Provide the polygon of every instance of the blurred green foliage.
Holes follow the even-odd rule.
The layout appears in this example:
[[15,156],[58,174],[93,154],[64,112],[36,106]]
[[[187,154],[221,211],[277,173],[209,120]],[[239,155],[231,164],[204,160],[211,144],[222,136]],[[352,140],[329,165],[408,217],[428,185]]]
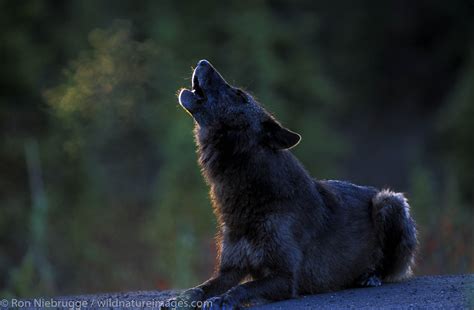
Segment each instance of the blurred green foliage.
[[474,272],[473,219],[474,96],[473,8],[469,1],[382,3],[372,0],[355,3],[345,0],[328,3],[316,1],[184,1],[29,1],[0,1],[2,59],[0,109],[1,138],[0,145],[0,289],[2,295],[21,296],[83,293],[110,290],[130,290],[192,286],[208,277],[213,268],[215,223],[197,163],[192,135],[192,121],[177,105],[176,90],[190,85],[191,68],[200,58],[210,59],[231,83],[235,83],[251,92],[288,127],[302,134],[304,140],[294,151],[315,177],[348,179],[358,183],[387,186],[407,192],[420,229],[421,244],[417,274]]

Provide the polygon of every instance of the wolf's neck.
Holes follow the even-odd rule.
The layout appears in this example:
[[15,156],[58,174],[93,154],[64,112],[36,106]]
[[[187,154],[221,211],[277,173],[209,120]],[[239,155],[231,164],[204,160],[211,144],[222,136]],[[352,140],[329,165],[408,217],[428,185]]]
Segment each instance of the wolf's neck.
[[271,152],[244,150],[222,145],[214,140],[199,140],[197,136],[199,160],[203,173],[211,188],[211,198],[217,215],[223,222],[234,221],[238,216],[243,220],[263,216],[274,210],[275,206],[292,206],[289,202],[303,195],[312,195],[314,190],[313,180],[294,156],[288,151]]

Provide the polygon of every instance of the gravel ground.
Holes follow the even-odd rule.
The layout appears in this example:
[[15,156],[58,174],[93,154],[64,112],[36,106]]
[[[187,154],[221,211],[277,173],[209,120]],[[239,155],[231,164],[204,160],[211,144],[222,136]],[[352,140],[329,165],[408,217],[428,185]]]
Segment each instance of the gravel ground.
[[[311,309],[474,309],[474,274],[469,275],[418,277],[401,283],[385,284],[380,287],[370,288],[351,289],[335,292],[302,297],[298,299],[289,300],[257,306],[251,309],[270,310],[292,309],[296,310]],[[70,296],[47,298],[39,298],[27,300],[0,300],[0,308],[21,308],[25,309],[44,308],[99,308],[116,309],[125,308],[129,309],[148,308],[157,308],[160,302],[173,297],[178,291],[139,291],[137,292],[100,294],[92,295]]]

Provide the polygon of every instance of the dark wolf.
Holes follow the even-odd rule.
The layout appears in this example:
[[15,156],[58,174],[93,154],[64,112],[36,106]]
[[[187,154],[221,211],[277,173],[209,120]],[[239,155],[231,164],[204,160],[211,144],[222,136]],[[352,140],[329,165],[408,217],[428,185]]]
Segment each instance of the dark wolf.
[[301,141],[300,135],[285,128],[246,92],[227,83],[208,61],[201,59],[194,71],[192,79],[192,90],[182,89],[179,95],[179,103],[195,120],[194,131],[202,173],[209,186],[213,209],[218,221],[218,262],[214,276],[202,284],[183,293],[178,300],[207,300],[212,302],[212,309],[233,309],[258,299],[277,300],[357,286],[378,286],[383,282],[401,280],[411,275],[417,243],[417,233],[406,198],[400,193],[338,181],[313,179],[289,150]]

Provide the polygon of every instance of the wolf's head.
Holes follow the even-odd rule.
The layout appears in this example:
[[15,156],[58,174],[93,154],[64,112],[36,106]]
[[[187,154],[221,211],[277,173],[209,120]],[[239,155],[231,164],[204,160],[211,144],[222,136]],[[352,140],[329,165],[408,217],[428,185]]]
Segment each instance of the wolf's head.
[[240,89],[229,85],[214,67],[207,60],[200,60],[195,68],[192,78],[192,90],[182,89],[179,95],[179,101],[182,107],[191,114],[200,129],[207,131],[219,130],[220,134],[226,137],[231,137],[240,144],[244,143],[249,147],[262,147],[277,150],[290,148],[298,144],[301,138],[298,134],[284,128],[247,93]]

